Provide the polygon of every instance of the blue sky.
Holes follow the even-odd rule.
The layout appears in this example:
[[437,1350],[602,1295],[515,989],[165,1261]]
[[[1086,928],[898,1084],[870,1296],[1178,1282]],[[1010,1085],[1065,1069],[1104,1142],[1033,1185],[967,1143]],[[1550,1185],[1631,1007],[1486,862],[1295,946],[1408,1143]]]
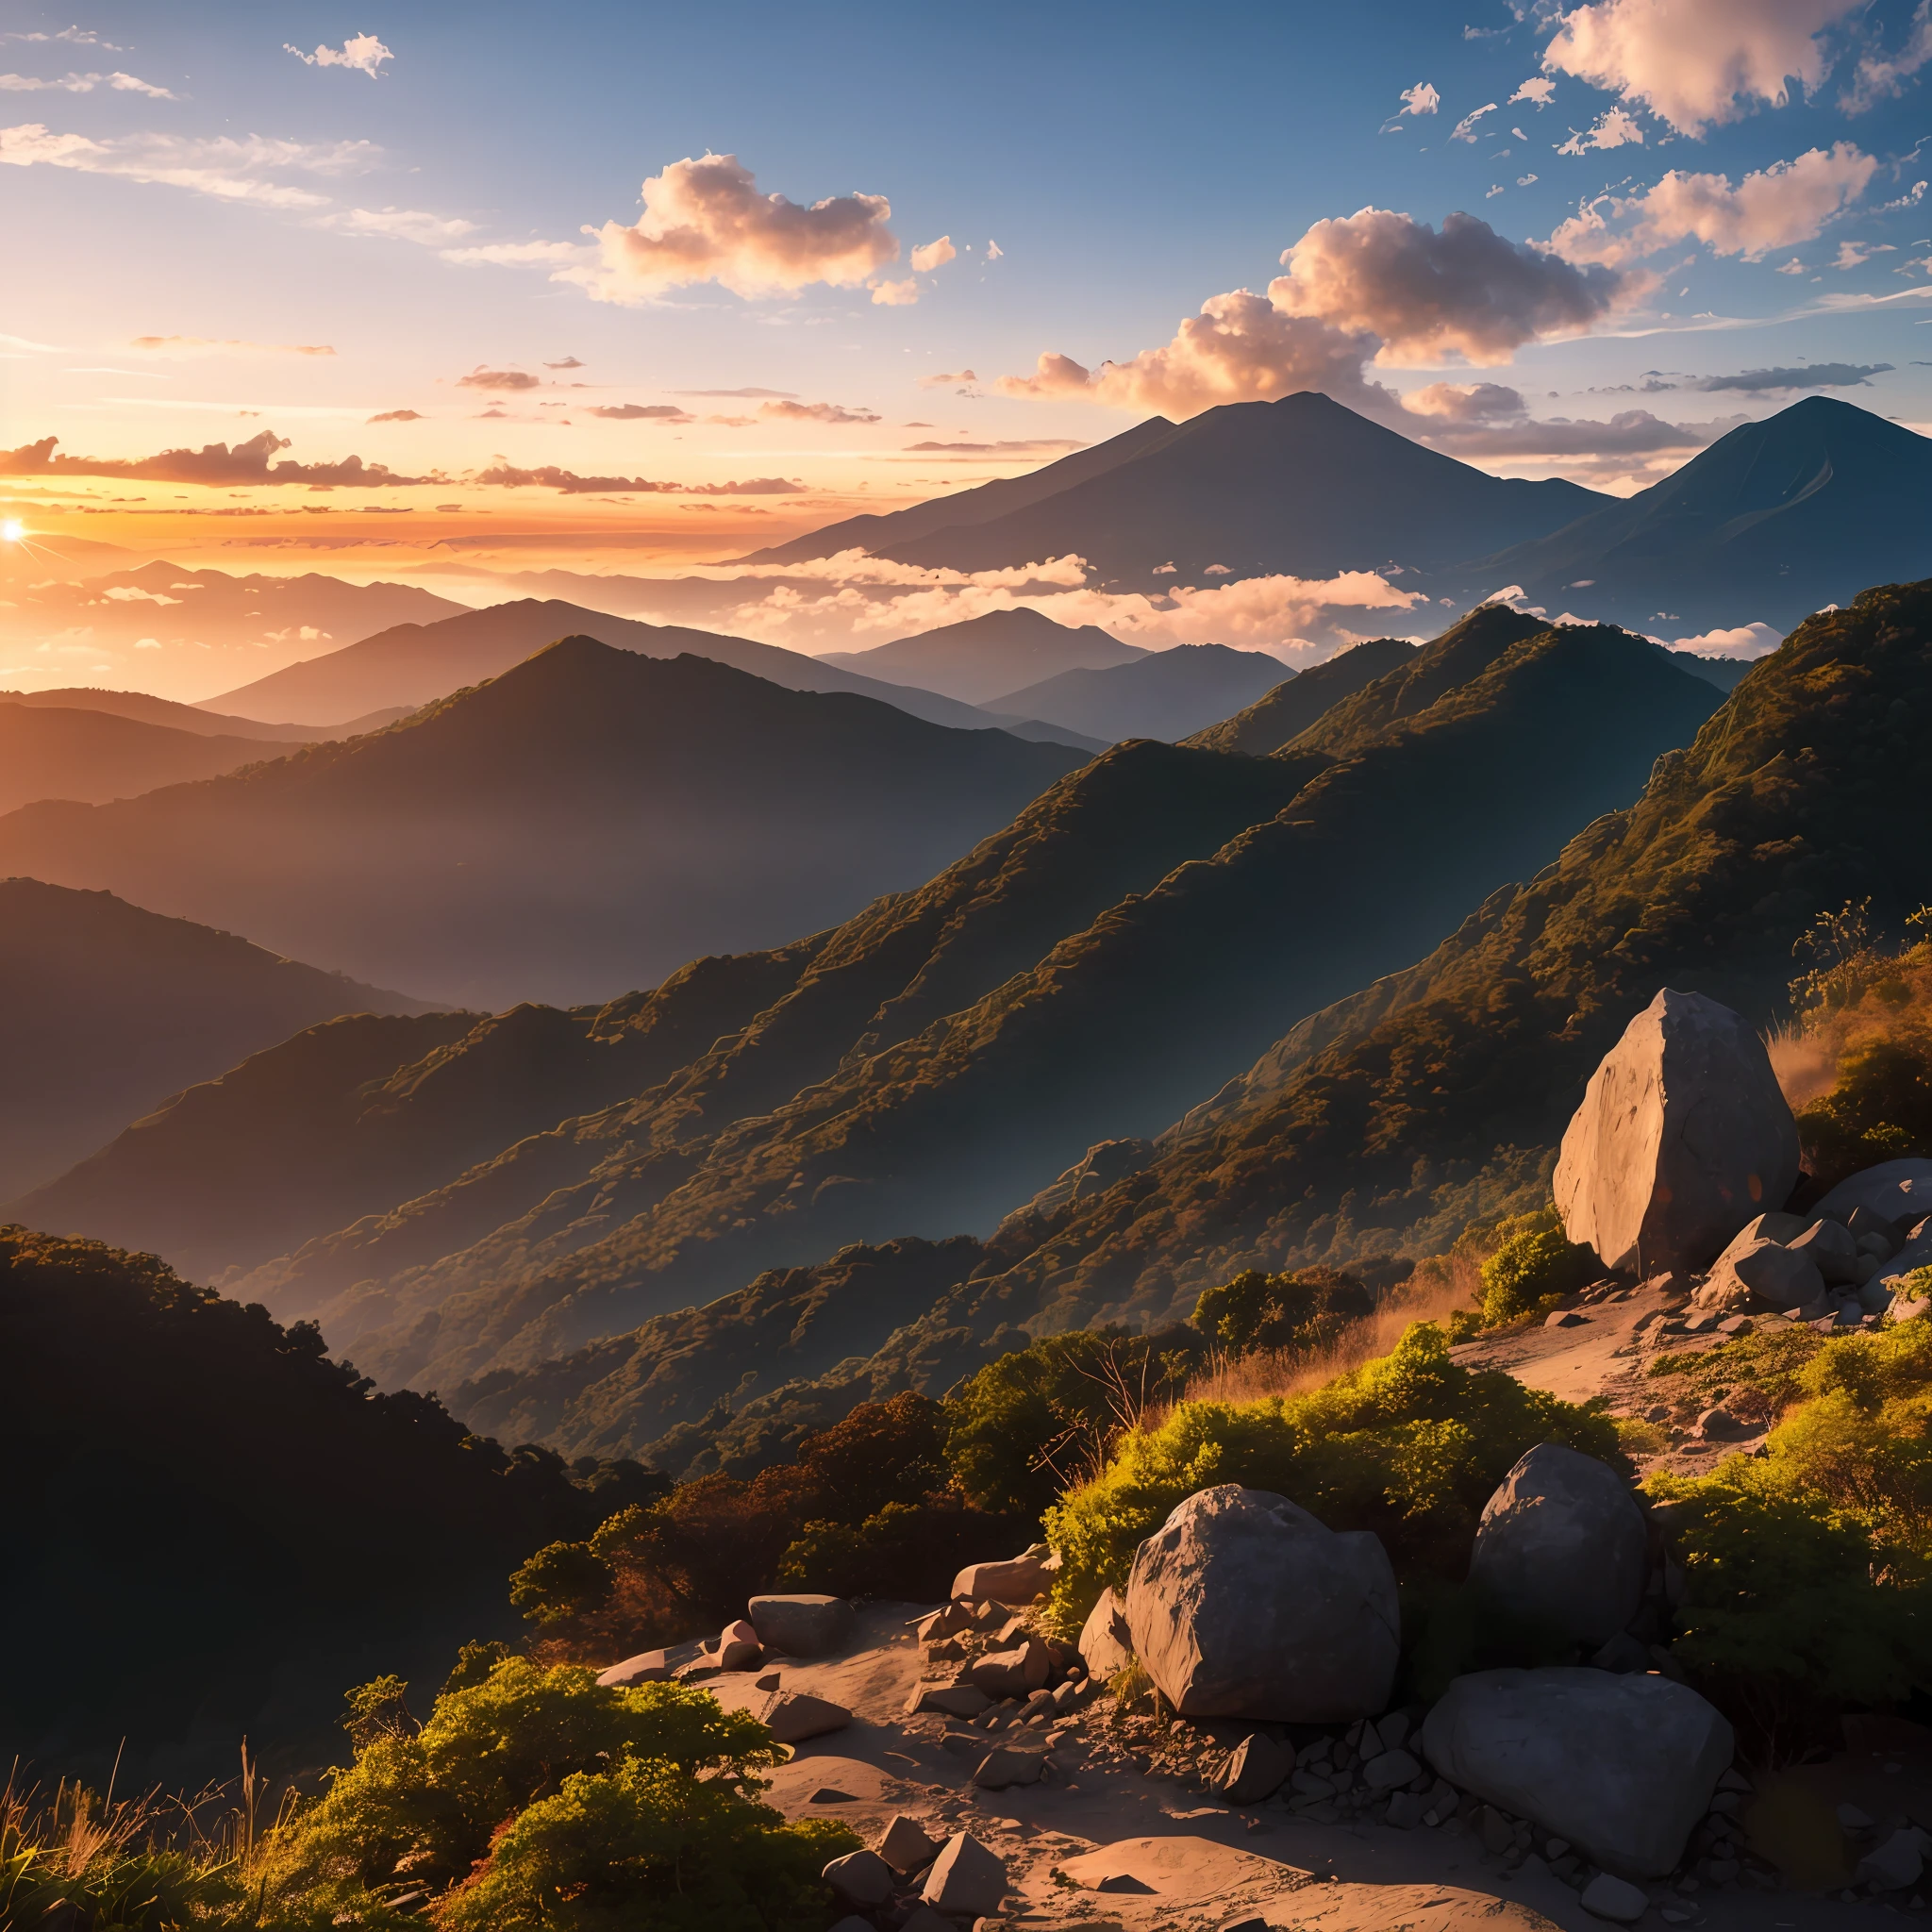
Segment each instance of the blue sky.
[[[356,475],[370,513],[410,509],[418,529],[502,528],[505,514],[615,526],[680,557],[1020,470],[1140,420],[1313,385],[1471,461],[1626,491],[1669,472],[1729,424],[1822,389],[1917,425],[1932,425],[1932,22],[1924,0],[1603,0],[1573,9],[1427,6],[1108,7],[14,7],[0,55],[0,153],[11,252],[0,447],[57,446],[14,463],[15,508],[132,542],[182,544],[165,519],[217,488],[287,527],[295,486]],[[791,241],[724,233],[766,194],[835,207]],[[248,443],[227,471],[170,468],[159,451]],[[663,187],[655,217],[639,205],[646,176]]]

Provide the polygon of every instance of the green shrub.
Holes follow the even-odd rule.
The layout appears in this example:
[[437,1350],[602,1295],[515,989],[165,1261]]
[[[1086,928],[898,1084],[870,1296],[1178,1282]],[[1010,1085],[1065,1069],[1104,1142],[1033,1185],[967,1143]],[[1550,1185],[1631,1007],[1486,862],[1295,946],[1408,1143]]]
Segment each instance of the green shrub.
[[1932,1152],[1932,1048],[1916,1015],[1895,1034],[1866,1039],[1847,1049],[1839,1062],[1835,1090],[1800,1109],[1797,1118],[1808,1171],[1826,1185],[1861,1168],[1892,1158]]
[[323,1796],[273,1832],[251,1879],[261,1889],[267,1924],[301,1928],[353,1923],[372,1927],[407,1923],[391,1901],[404,1892],[437,1894],[468,1878],[510,1822],[585,1777],[596,1781],[631,1766],[672,1807],[724,1820],[708,1828],[756,1836],[772,1829],[772,1815],[753,1804],[755,1774],[779,1757],[767,1731],[745,1713],[725,1711],[706,1692],[670,1682],[622,1690],[600,1687],[587,1667],[544,1668],[513,1657],[497,1664],[481,1683],[441,1694],[420,1730],[401,1722],[368,1722],[401,1703],[388,1679],[351,1698],[355,1759]]
[[973,1507],[1038,1521],[1062,1491],[1102,1468],[1112,1442],[1150,1407],[1171,1401],[1183,1390],[1200,1338],[1182,1329],[1138,1337],[1110,1328],[1078,1331],[1041,1340],[987,1364],[949,1397],[946,1457],[954,1486]]
[[1554,1208],[1548,1208],[1507,1220],[1495,1228],[1496,1245],[1480,1268],[1482,1323],[1485,1327],[1498,1326],[1548,1309],[1567,1294],[1585,1285],[1596,1269],[1595,1257],[1588,1247],[1569,1242]]
[[1291,1350],[1317,1347],[1332,1340],[1349,1323],[1372,1313],[1374,1300],[1359,1280],[1330,1268],[1318,1266],[1289,1274],[1269,1274],[1251,1269],[1200,1295],[1191,1318],[1194,1325],[1229,1354],[1239,1356],[1258,1349]]
[[1182,1402],[1156,1425],[1125,1434],[1102,1475],[1074,1491],[1047,1513],[1047,1534],[1064,1560],[1051,1607],[1059,1629],[1075,1630],[1104,1588],[1124,1584],[1135,1549],[1187,1494],[1229,1481],[1283,1493],[1335,1530],[1375,1530],[1388,1548],[1399,1578],[1459,1580],[1465,1569],[1476,1521],[1494,1486],[1524,1453],[1543,1441],[1558,1441],[1624,1467],[1613,1421],[1594,1403],[1575,1407],[1503,1374],[1466,1369],[1451,1362],[1444,1331],[1430,1323],[1411,1325],[1392,1351],[1307,1394],[1241,1404]]

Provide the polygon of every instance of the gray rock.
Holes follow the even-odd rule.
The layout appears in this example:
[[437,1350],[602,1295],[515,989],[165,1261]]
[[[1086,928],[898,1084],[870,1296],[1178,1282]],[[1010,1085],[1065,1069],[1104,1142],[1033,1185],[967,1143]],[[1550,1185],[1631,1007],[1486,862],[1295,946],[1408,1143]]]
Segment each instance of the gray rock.
[[923,1869],[937,1857],[941,1847],[940,1842],[931,1839],[917,1819],[906,1814],[897,1814],[889,1823],[876,1848],[879,1857],[897,1873],[909,1874]]
[[1857,1290],[1857,1301],[1861,1313],[1881,1314],[1889,1309],[1894,1298],[1894,1291],[1883,1281],[1874,1277]]
[[1038,1782],[1043,1773],[1044,1750],[1023,1742],[996,1745],[980,1762],[972,1774],[971,1781],[975,1787],[996,1790]]
[[1848,1228],[1836,1220],[1819,1219],[1785,1244],[1790,1252],[1804,1255],[1814,1261],[1826,1285],[1844,1285],[1856,1281],[1856,1266],[1858,1259],[1857,1241]]
[[1241,1740],[1213,1781],[1213,1789],[1228,1803],[1236,1805],[1256,1804],[1269,1797],[1289,1778],[1295,1765],[1292,1753],[1264,1735],[1254,1734]]
[[1499,1603],[1593,1647],[1601,1645],[1629,1624],[1641,1601],[1649,1566],[1648,1533],[1641,1507],[1623,1479],[1600,1460],[1557,1444],[1544,1442],[1520,1458],[1487,1503],[1478,1527],[1469,1574]]
[[921,1893],[924,1901],[937,1911],[959,1918],[996,1913],[1008,1888],[1006,1864],[998,1856],[970,1833],[958,1832],[949,1838],[929,1871]]
[[1742,1017],[1704,995],[1666,989],[1637,1017],[1594,1073],[1563,1140],[1553,1190],[1568,1238],[1591,1246],[1607,1268],[1641,1274],[1666,1268],[1705,1269],[1748,1218],[1782,1206],[1800,1172],[1797,1129],[1756,1030]]
[[983,1655],[969,1667],[973,1685],[994,1699],[1025,1696],[1043,1686],[1050,1670],[1050,1658],[1045,1647],[1039,1640],[1028,1637],[1013,1649]]
[[949,1603],[921,1619],[915,1626],[920,1642],[938,1641],[974,1628],[974,1619],[970,1609],[956,1601]]
[[962,1719],[974,1718],[985,1711],[993,1700],[984,1691],[969,1683],[964,1684],[916,1689],[908,1698],[905,1707],[907,1714],[933,1711]]
[[1647,1894],[1639,1888],[1607,1872],[1600,1872],[1582,1891],[1578,1901],[1585,1910],[1599,1918],[1617,1924],[1634,1924],[1641,1919],[1650,1903]]
[[1059,1569],[1059,1557],[1042,1546],[1014,1558],[969,1565],[957,1574],[952,1590],[954,1599],[974,1602],[989,1601],[1006,1605],[1030,1604],[1050,1590]]
[[1124,1605],[1118,1592],[1110,1588],[1104,1591],[1084,1624],[1077,1646],[1090,1676],[1102,1684],[1132,1659]]
[[1922,1874],[1928,1842],[1927,1835],[1913,1825],[1896,1830],[1860,1859],[1854,1875],[1857,1883],[1875,1885],[1882,1890],[1901,1890],[1917,1884]]
[[796,1658],[826,1656],[841,1648],[852,1635],[855,1620],[851,1605],[843,1598],[814,1594],[773,1594],[751,1598],[747,1615],[761,1645],[767,1650]]
[[1863,1208],[1893,1225],[1908,1224],[1932,1214],[1932,1158],[1907,1158],[1881,1163],[1855,1174],[1830,1190],[1820,1201],[1813,1212],[1848,1222],[1856,1208]]
[[1422,1773],[1422,1766],[1408,1751],[1397,1749],[1386,1751],[1367,1760],[1361,1768],[1361,1780],[1374,1791],[1380,1793],[1412,1782]]
[[1707,1281],[1692,1296],[1700,1307],[1720,1308],[1765,1306],[1782,1312],[1810,1304],[1824,1295],[1825,1282],[1814,1257],[1807,1252],[1763,1238],[1747,1241],[1741,1233],[1714,1262]]
[[851,1713],[842,1706],[809,1694],[781,1690],[769,1693],[747,1707],[753,1716],[766,1726],[776,1742],[793,1744],[844,1728],[851,1723]]
[[849,1904],[869,1908],[883,1905],[891,1896],[896,1885],[895,1874],[888,1862],[874,1852],[862,1850],[830,1860],[820,1874],[841,1899]]
[[1732,1727],[1715,1708],[1688,1687],[1656,1674],[1613,1675],[1586,1668],[1489,1671],[1457,1678],[1424,1721],[1422,1748],[1434,1769],[1448,1781],[1572,1842],[1606,1870],[1629,1877],[1656,1876],[1674,1870],[1736,1752]]
[[1700,1413],[1694,1425],[1696,1435],[1704,1441],[1741,1441],[1760,1432],[1759,1428],[1719,1405]]
[[1136,1553],[1126,1593],[1126,1616],[1132,1648],[1155,1684],[1182,1716],[1330,1722],[1361,1716],[1386,1707],[1398,1660],[1400,1613],[1392,1568],[1379,1540],[1371,1532],[1335,1533],[1283,1496],[1227,1484],[1205,1490],[1184,1500]]

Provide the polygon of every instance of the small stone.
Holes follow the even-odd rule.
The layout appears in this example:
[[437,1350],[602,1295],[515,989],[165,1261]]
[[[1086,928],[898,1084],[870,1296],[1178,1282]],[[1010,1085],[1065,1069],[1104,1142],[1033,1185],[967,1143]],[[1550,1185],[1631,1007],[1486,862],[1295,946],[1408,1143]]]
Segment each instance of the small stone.
[[1409,1782],[1421,1774],[1422,1767],[1415,1757],[1406,1751],[1386,1751],[1367,1761],[1362,1768],[1363,1781],[1375,1792],[1391,1790]]
[[1006,1893],[1008,1883],[1005,1862],[972,1834],[960,1832],[949,1838],[928,1873],[921,1893],[925,1904],[937,1911],[958,1917],[973,1917],[996,1912]]
[[1230,1805],[1249,1805],[1258,1803],[1272,1795],[1289,1778],[1293,1760],[1283,1747],[1260,1733],[1248,1736],[1238,1745],[1214,1781],[1213,1790]]
[[1906,1890],[1919,1882],[1924,1868],[1926,1836],[1916,1828],[1909,1826],[1894,1832],[1860,1860],[1854,1874],[1856,1881],[1888,1892]]
[[940,1842],[931,1839],[916,1818],[902,1813],[894,1816],[889,1823],[875,1849],[879,1857],[897,1873],[910,1874],[923,1869],[937,1857],[941,1847]]
[[1401,1829],[1411,1829],[1423,1823],[1429,1813],[1430,1802],[1426,1797],[1407,1790],[1395,1792],[1391,1799],[1387,1821],[1391,1826]]
[[979,1716],[988,1710],[991,1702],[987,1693],[970,1683],[961,1685],[920,1688],[910,1693],[904,1707],[908,1715],[924,1711],[937,1711],[949,1716],[969,1720]]
[[793,1744],[844,1728],[851,1723],[851,1712],[833,1702],[804,1693],[780,1690],[769,1693],[751,1707],[751,1714],[769,1729],[775,1742]]
[[1016,1744],[996,1747],[985,1757],[972,1774],[972,1783],[978,1788],[996,1790],[1040,1782],[1045,1756],[1041,1749]]
[[895,1874],[886,1861],[874,1852],[862,1850],[833,1859],[823,1870],[821,1875],[841,1900],[861,1907],[874,1908],[887,1902],[895,1888]]
[[808,1805],[827,1806],[858,1802],[854,1795],[837,1788],[828,1786],[815,1789],[807,1799]]
[[1568,1328],[1587,1324],[1588,1318],[1573,1309],[1558,1309],[1552,1312],[1545,1318],[1544,1326],[1548,1328]]
[[1641,1889],[1607,1872],[1600,1872],[1582,1891],[1579,1901],[1584,1909],[1598,1917],[1617,1924],[1633,1924],[1641,1919],[1649,1905],[1648,1896]]
[[1013,1649],[983,1655],[969,1669],[972,1684],[991,1697],[1021,1697],[1043,1686],[1050,1668],[1046,1648],[1036,1639],[1029,1638]]
[[720,1637],[716,1659],[719,1668],[725,1672],[740,1672],[755,1667],[760,1659],[761,1646],[757,1631],[747,1621],[741,1619],[725,1625]]

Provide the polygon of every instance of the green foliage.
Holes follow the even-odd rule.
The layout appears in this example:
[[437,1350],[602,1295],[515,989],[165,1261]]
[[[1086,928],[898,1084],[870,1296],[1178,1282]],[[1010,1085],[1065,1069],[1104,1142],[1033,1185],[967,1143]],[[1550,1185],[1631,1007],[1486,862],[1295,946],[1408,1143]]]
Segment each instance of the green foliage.
[[1110,1327],[1049,1337],[990,1362],[958,1389],[946,1403],[949,1424],[945,1453],[953,1483],[972,1506],[1037,1521],[1062,1491],[1098,1472],[1113,1443],[1148,1407],[1175,1398],[1183,1388],[1199,1339],[1180,1329],[1139,1337]]
[[1547,1310],[1567,1294],[1585,1285],[1597,1266],[1590,1248],[1568,1241],[1553,1207],[1531,1213],[1502,1221],[1494,1231],[1495,1245],[1480,1268],[1482,1326],[1493,1327]]
[[[646,1806],[628,1828],[633,1877],[677,1862],[681,1832],[692,1844],[735,1845],[744,1873],[770,1868],[780,1891],[796,1876],[795,1860],[757,1850],[753,1841],[776,1830],[776,1816],[753,1802],[757,1774],[780,1757],[765,1729],[743,1712],[726,1712],[706,1692],[668,1682],[621,1690],[600,1687],[586,1667],[541,1668],[524,1657],[500,1661],[480,1683],[441,1694],[421,1730],[393,1724],[361,1726],[353,1766],[336,1775],[326,1794],[273,1831],[250,1877],[261,1893],[267,1924],[291,1928],[402,1924],[401,1897],[459,1887],[487,1857],[505,1910],[537,1913],[497,1921],[504,1925],[596,1923],[542,1915],[561,1908],[549,1874],[579,1867],[609,1845],[610,1781]],[[480,1878],[437,1908],[453,1924],[478,1924]],[[350,1700],[358,1711],[386,1711],[400,1698],[386,1680]],[[514,1857],[498,1871],[493,1856],[526,1818],[533,1821]],[[625,1924],[681,1925],[685,1921],[631,1918]]]
[[1194,1324],[1231,1355],[1241,1356],[1257,1349],[1295,1350],[1317,1347],[1332,1341],[1348,1323],[1372,1313],[1374,1300],[1357,1279],[1329,1268],[1318,1266],[1285,1274],[1249,1270],[1200,1295],[1191,1318]]
[[1660,1394],[1701,1410],[1747,1391],[1757,1400],[1747,1401],[1744,1407],[1770,1418],[1799,1399],[1803,1392],[1803,1375],[1807,1364],[1829,1343],[1807,1326],[1798,1324],[1762,1332],[1742,1333],[1711,1348],[1659,1354],[1651,1363],[1648,1374],[1661,1383]]
[[1450,1361],[1447,1337],[1432,1324],[1409,1327],[1393,1350],[1306,1394],[1247,1403],[1182,1402],[1156,1425],[1125,1434],[1102,1475],[1070,1493],[1047,1514],[1048,1536],[1064,1559],[1052,1607],[1060,1629],[1075,1629],[1104,1587],[1123,1585],[1135,1549],[1184,1497],[1206,1486],[1232,1482],[1286,1494],[1335,1530],[1372,1529],[1381,1536],[1401,1579],[1460,1577],[1481,1507],[1510,1465],[1540,1441],[1556,1441],[1623,1466],[1613,1422],[1595,1406],[1573,1407],[1500,1373],[1467,1370]]
[[1796,1116],[1809,1166],[1819,1178],[1827,1181],[1880,1161],[1932,1152],[1932,1041],[1919,1025],[1860,1041],[1842,1054],[1834,1091],[1804,1107]]
[[525,1561],[510,1578],[509,1602],[539,1626],[591,1612],[608,1601],[616,1581],[611,1564],[587,1542],[557,1542],[544,1547]]

